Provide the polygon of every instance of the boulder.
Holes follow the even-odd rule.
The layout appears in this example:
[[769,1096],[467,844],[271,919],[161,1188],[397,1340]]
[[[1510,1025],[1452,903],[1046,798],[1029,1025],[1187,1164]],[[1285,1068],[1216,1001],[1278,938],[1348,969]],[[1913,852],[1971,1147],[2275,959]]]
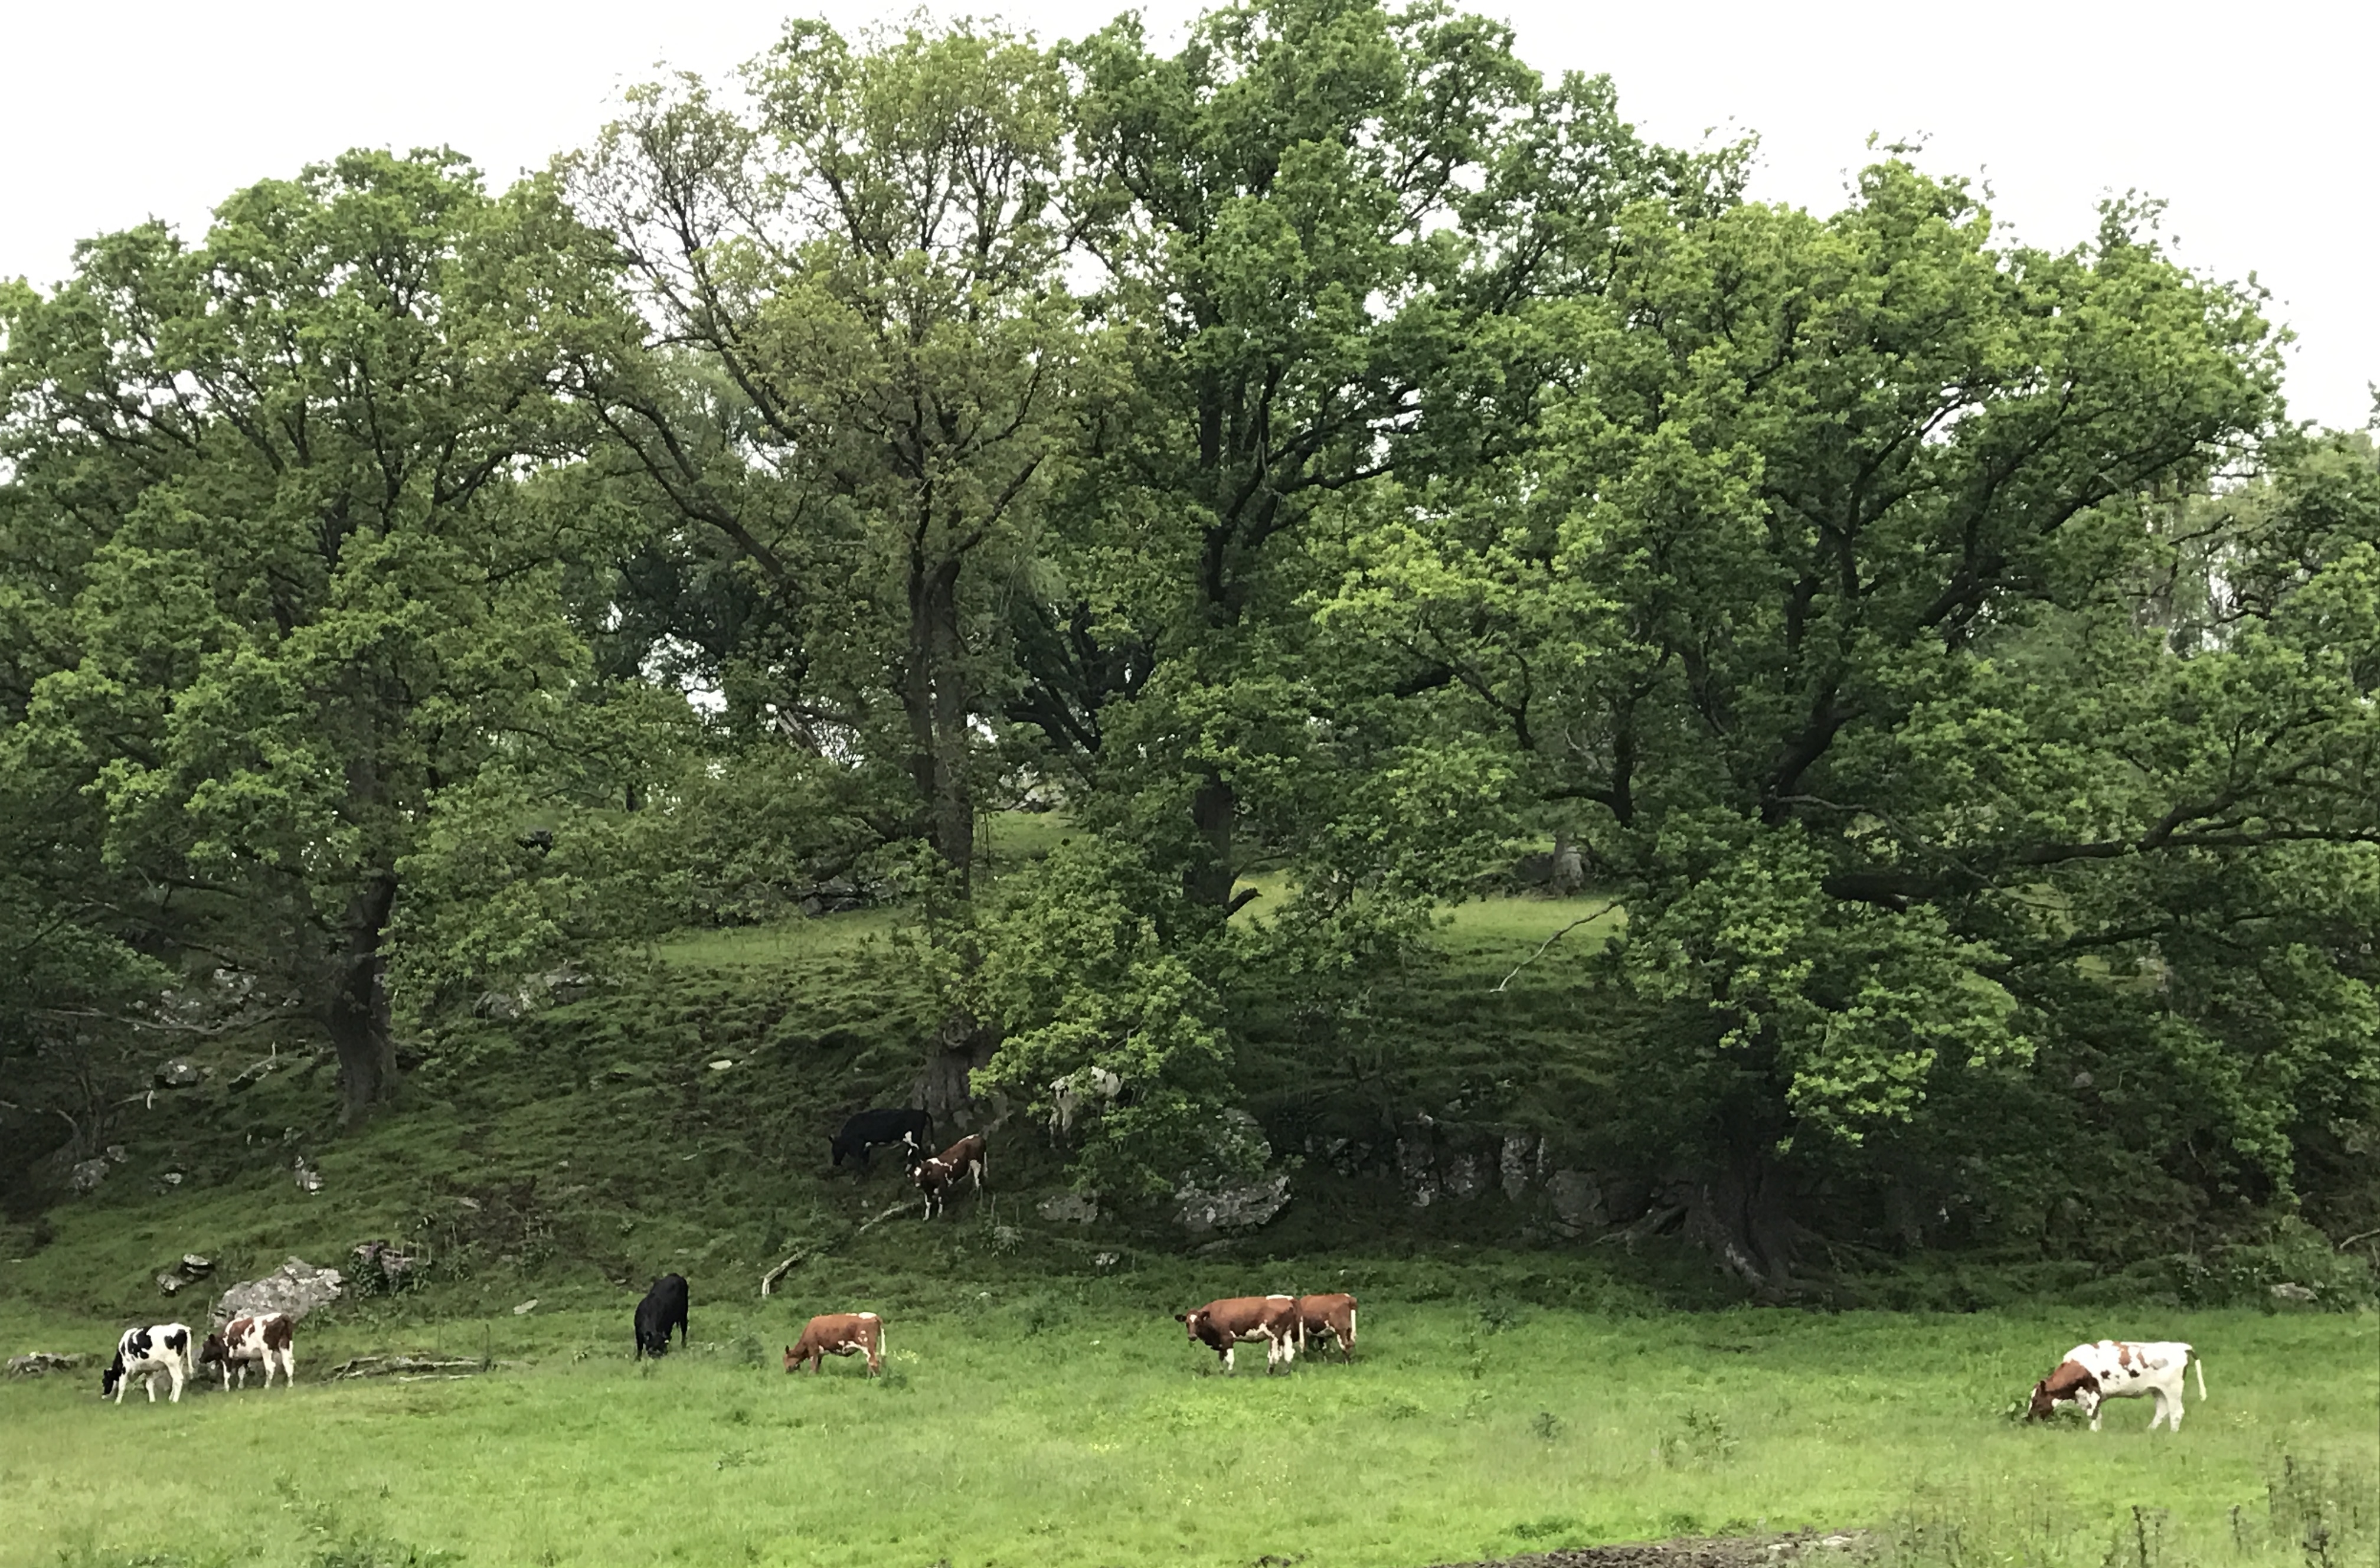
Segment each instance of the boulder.
[[158,1087],[171,1088],[196,1087],[204,1080],[204,1070],[187,1059],[177,1058],[165,1063],[155,1070],[154,1080]]
[[2295,1282],[2278,1282],[2270,1286],[2270,1295],[2277,1299],[2296,1302],[2310,1302],[2316,1299],[2318,1294],[2315,1290]]
[[1526,1134],[1507,1134],[1501,1141],[1499,1155],[1499,1172],[1500,1184],[1508,1199],[1516,1202],[1524,1195],[1530,1177],[1533,1152],[1542,1158],[1540,1141]]
[[1055,1222],[1087,1224],[1095,1222],[1100,1213],[1095,1197],[1081,1193],[1067,1191],[1054,1194],[1043,1199],[1038,1206],[1038,1212],[1042,1219]]
[[1566,1169],[1554,1171],[1546,1186],[1556,1229],[1573,1238],[1592,1229],[1601,1229],[1608,1222],[1604,1197],[1595,1178],[1585,1172]]
[[1441,1183],[1446,1195],[1458,1201],[1469,1201],[1477,1196],[1486,1185],[1482,1160],[1476,1154],[1460,1151],[1445,1161]]
[[68,1186],[76,1195],[87,1195],[96,1189],[105,1178],[109,1170],[109,1162],[103,1158],[95,1158],[75,1163],[68,1171]]
[[162,1272],[154,1276],[155,1282],[163,1294],[171,1295],[178,1292],[187,1282],[177,1274],[170,1272]]
[[1290,1200],[1288,1175],[1273,1174],[1247,1183],[1208,1187],[1185,1186],[1176,1191],[1177,1221],[1192,1234],[1259,1228],[1278,1215]]
[[236,1316],[270,1312],[282,1312],[296,1320],[340,1297],[344,1291],[345,1277],[336,1270],[319,1269],[293,1257],[278,1270],[260,1279],[236,1284],[223,1294],[213,1308],[213,1319],[219,1325]]
[[6,1374],[11,1377],[34,1377],[55,1372],[73,1371],[81,1368],[87,1358],[79,1354],[65,1355],[51,1353],[32,1352],[9,1358],[6,1364]]
[[1426,1208],[1435,1201],[1439,1192],[1439,1183],[1433,1169],[1435,1156],[1427,1121],[1396,1140],[1396,1155],[1399,1172],[1412,1207]]

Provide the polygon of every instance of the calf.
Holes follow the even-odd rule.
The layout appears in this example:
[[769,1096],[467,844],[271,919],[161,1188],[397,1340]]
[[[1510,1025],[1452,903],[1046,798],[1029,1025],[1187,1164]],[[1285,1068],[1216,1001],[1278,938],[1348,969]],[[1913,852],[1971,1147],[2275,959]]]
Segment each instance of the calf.
[[154,1403],[157,1375],[163,1371],[170,1380],[171,1402],[177,1404],[186,1380],[194,1376],[192,1331],[185,1324],[170,1323],[126,1331],[120,1337],[114,1358],[103,1373],[103,1399],[111,1394],[120,1406],[125,1386],[133,1377],[147,1374],[148,1401]]
[[1328,1335],[1342,1352],[1343,1360],[1352,1362],[1355,1335],[1356,1298],[1348,1294],[1328,1294],[1299,1296],[1295,1303],[1298,1319],[1298,1337],[1301,1348],[1309,1338]]
[[1283,1295],[1257,1297],[1223,1298],[1174,1317],[1185,1326],[1189,1338],[1214,1350],[1226,1375],[1233,1372],[1236,1343],[1263,1341],[1267,1345],[1268,1373],[1293,1363],[1296,1352],[1300,1319],[1296,1299]]
[[239,1386],[243,1388],[249,1365],[261,1363],[267,1390],[277,1368],[285,1376],[285,1387],[294,1387],[294,1320],[281,1312],[236,1317],[219,1332],[208,1335],[199,1353],[200,1366],[217,1365],[226,1392],[233,1386],[233,1367],[237,1366]]
[[820,1315],[809,1319],[796,1343],[784,1349],[784,1371],[792,1373],[806,1360],[815,1376],[822,1370],[823,1355],[847,1356],[856,1353],[866,1355],[868,1376],[880,1372],[884,1341],[883,1320],[873,1312]]
[[979,1193],[988,1172],[986,1140],[981,1134],[969,1134],[935,1157],[913,1157],[909,1173],[925,1197],[927,1220],[945,1206],[946,1197],[963,1177],[971,1176],[976,1192]]
[[917,1154],[933,1146],[932,1119],[920,1108],[880,1108],[863,1111],[850,1117],[840,1131],[830,1138],[833,1165],[840,1168],[847,1158],[855,1159],[862,1172],[867,1169],[868,1150],[874,1147],[905,1143]]
[[2189,1343],[2178,1342],[2119,1342],[2110,1340],[2075,1346],[2048,1376],[2035,1384],[2030,1402],[2027,1419],[2047,1419],[2058,1403],[2072,1402],[2082,1405],[2095,1431],[2100,1429],[2103,1401],[2110,1398],[2152,1396],[2155,1404],[2149,1429],[2154,1431],[2161,1422],[2177,1433],[2183,1413],[2182,1396],[2185,1369],[2195,1364],[2200,1399],[2205,1399],[2203,1366]]
[[672,1272],[656,1279],[635,1311],[634,1329],[637,1346],[635,1360],[650,1355],[658,1358],[668,1353],[672,1326],[677,1330],[680,1346],[685,1344],[688,1323],[688,1285],[684,1276]]

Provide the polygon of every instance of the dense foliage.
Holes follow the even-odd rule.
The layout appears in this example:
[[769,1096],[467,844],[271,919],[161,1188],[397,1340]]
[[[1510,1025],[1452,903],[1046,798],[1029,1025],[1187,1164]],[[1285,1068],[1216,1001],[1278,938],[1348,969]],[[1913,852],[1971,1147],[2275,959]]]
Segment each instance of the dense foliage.
[[[1078,1179],[1121,1195],[1261,1157],[1220,1114],[1253,1097],[1299,1114],[1529,1126],[1657,1192],[1744,1280],[1788,1289],[1818,1239],[2140,1251],[2251,1234],[2301,1207],[2343,1234],[2380,1203],[2379,802],[2380,468],[2367,441],[2292,427],[2260,296],[2187,271],[2160,247],[2154,207],[2110,205],[2092,242],[2058,253],[2009,244],[1972,186],[1888,154],[1832,215],[1747,201],[1744,147],[1668,150],[1637,136],[1604,79],[1542,80],[1500,26],[1426,0],[1239,0],[1160,55],[1133,18],[1054,50],[983,25],[906,26],[856,43],[802,22],[732,85],[681,79],[638,91],[594,145],[499,196],[451,153],[355,153],[232,196],[196,245],[153,225],[89,242],[65,285],[0,293],[0,1076],[26,1156],[84,1157],[175,1032],[312,1027],[336,1046],[351,1120],[395,1093],[405,1034],[672,923],[749,921],[903,898],[922,918],[884,982],[919,1002],[917,1094],[963,1118],[977,1099],[1049,1111],[1055,1082],[1122,1081],[1075,1145]],[[1253,1058],[1330,1059],[1431,948],[1432,917],[1549,844],[1550,884],[1623,906],[1624,932],[1545,955],[1578,977],[1579,1013],[1450,1102],[1378,1064],[1289,1085]],[[983,873],[983,813],[1062,807],[1078,838],[1042,862]]]

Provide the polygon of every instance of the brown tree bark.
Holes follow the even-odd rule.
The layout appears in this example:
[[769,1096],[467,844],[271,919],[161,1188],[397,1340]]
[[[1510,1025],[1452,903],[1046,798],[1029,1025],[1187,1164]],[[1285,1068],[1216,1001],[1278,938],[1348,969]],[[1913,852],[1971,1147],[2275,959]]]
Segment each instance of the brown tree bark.
[[382,942],[398,889],[395,875],[382,872],[367,881],[351,899],[342,923],[342,945],[324,1021],[340,1063],[344,1121],[351,1126],[395,1095],[398,1076],[383,971]]

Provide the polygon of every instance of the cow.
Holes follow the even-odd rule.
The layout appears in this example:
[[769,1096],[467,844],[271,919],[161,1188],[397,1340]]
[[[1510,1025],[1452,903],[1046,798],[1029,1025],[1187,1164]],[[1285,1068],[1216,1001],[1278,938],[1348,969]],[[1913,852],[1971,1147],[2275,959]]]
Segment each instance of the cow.
[[784,1370],[790,1374],[807,1360],[814,1375],[821,1373],[825,1355],[847,1356],[856,1353],[865,1355],[869,1377],[880,1372],[884,1343],[883,1319],[872,1312],[818,1315],[808,1322],[796,1344],[784,1348]]
[[637,1361],[650,1355],[657,1359],[668,1352],[672,1327],[677,1330],[680,1346],[685,1345],[688,1324],[688,1285],[684,1276],[672,1272],[656,1279],[636,1309],[634,1319]]
[[1298,1340],[1299,1315],[1295,1297],[1276,1295],[1257,1297],[1221,1298],[1174,1317],[1184,1326],[1190,1340],[1216,1351],[1224,1374],[1233,1372],[1236,1343],[1263,1341],[1267,1346],[1268,1374],[1293,1364]]
[[2178,1342],[2122,1342],[2108,1340],[2075,1346],[2049,1375],[2036,1383],[2030,1399],[2027,1419],[2047,1419],[2059,1403],[2076,1402],[2089,1416],[2091,1430],[2100,1430],[2103,1401],[2112,1398],[2153,1396],[2155,1405],[2149,1428],[2153,1432],[2161,1422],[2177,1433],[2183,1415],[2182,1396],[2185,1369],[2195,1364],[2200,1399],[2206,1398],[2203,1365],[2189,1343]]
[[1115,1072],[1093,1064],[1050,1081],[1048,1087],[1051,1106],[1049,1126],[1052,1137],[1067,1135],[1081,1111],[1114,1102],[1122,1093],[1123,1080]]
[[269,1389],[276,1369],[285,1374],[285,1387],[294,1387],[294,1320],[285,1313],[262,1313],[234,1318],[221,1331],[208,1335],[199,1353],[198,1365],[218,1367],[225,1392],[233,1387],[233,1367],[237,1366],[238,1384],[243,1390],[249,1364],[261,1364],[265,1388]]
[[132,1378],[146,1373],[149,1402],[155,1401],[157,1374],[164,1372],[170,1380],[172,1403],[178,1403],[185,1382],[194,1376],[192,1331],[187,1326],[176,1322],[128,1330],[120,1336],[114,1359],[103,1372],[102,1398],[113,1394],[115,1404],[121,1404],[125,1387]]
[[921,1155],[934,1145],[931,1118],[920,1108],[880,1108],[863,1111],[851,1116],[830,1140],[833,1166],[840,1168],[847,1158],[855,1159],[863,1173],[866,1169],[870,1148],[905,1143],[913,1153]]
[[975,1190],[979,1194],[988,1171],[985,1137],[980,1134],[969,1134],[937,1156],[924,1157],[921,1152],[913,1156],[909,1174],[925,1197],[926,1217],[929,1221],[946,1205],[946,1197],[963,1177],[971,1176]]
[[1342,1352],[1343,1360],[1352,1362],[1356,1331],[1356,1298],[1344,1293],[1304,1295],[1296,1298],[1299,1345],[1301,1349],[1308,1339],[1328,1335]]

